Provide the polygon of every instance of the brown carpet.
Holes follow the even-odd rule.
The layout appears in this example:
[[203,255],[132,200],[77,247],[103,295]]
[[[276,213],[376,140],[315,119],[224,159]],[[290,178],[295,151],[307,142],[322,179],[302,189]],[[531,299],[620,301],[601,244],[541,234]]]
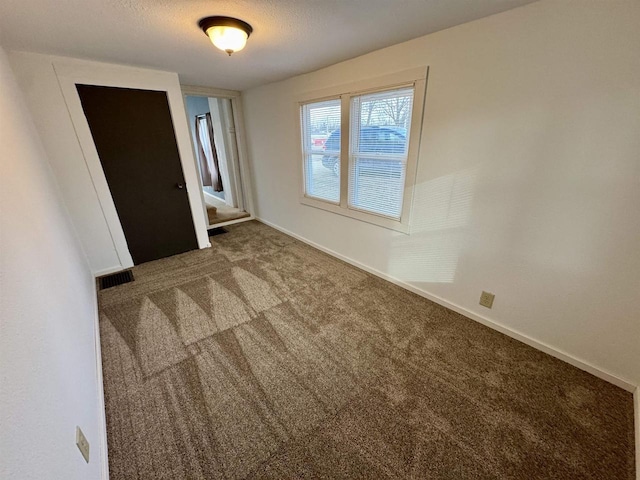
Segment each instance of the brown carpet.
[[241,218],[245,218],[249,216],[249,213],[239,210],[241,209],[225,206],[215,206],[217,207],[207,206],[207,213],[209,225],[211,225]]
[[433,479],[634,479],[633,408],[631,394],[431,302],[337,260],[255,221],[229,227],[229,233],[210,238],[214,247],[136,266],[135,282],[100,291],[101,334],[111,479],[313,479],[390,478]]

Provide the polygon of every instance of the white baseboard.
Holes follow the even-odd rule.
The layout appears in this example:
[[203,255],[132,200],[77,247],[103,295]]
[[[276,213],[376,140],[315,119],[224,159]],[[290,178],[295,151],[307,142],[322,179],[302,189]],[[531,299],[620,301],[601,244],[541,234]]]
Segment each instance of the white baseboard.
[[257,219],[254,216],[250,215],[248,217],[244,217],[227,221],[214,224],[210,225],[208,225],[208,230],[216,228],[218,228],[231,225],[248,221]]
[[107,435],[106,424],[106,413],[104,393],[103,373],[102,362],[101,349],[98,299],[96,290],[94,298],[94,308],[95,312],[94,327],[94,336],[96,359],[96,382],[98,386],[98,406],[99,410],[98,414],[100,419],[99,423],[100,427],[100,444],[98,449],[100,453],[101,477],[104,480],[109,480]]
[[133,267],[126,267],[119,265],[103,269],[92,273],[95,278],[119,272]]
[[222,199],[215,197],[215,196],[208,193],[203,190],[204,200],[205,198],[205,204],[209,206],[216,206],[215,201],[221,202],[225,203]]
[[222,199],[203,190],[203,193],[206,205],[215,207],[219,205],[219,203],[222,203],[227,206],[232,208],[236,208],[236,205],[227,202],[226,199]]
[[295,238],[328,254],[410,291],[449,309],[461,314],[486,326],[572,365],[632,393],[637,390],[637,386],[631,382],[621,378],[559,349],[534,339],[500,323],[475,313],[467,309],[428,292],[371,267],[331,250],[262,218],[256,217],[257,220],[271,227]]
[[634,412],[635,426],[635,454],[636,476],[637,480],[640,480],[640,386],[634,392]]

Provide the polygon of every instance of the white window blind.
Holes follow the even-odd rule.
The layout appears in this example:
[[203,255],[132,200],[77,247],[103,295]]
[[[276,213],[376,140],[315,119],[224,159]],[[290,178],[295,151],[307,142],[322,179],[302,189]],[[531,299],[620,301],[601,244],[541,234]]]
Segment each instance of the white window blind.
[[318,102],[310,103],[303,105],[301,111],[302,119],[302,146],[304,158],[304,185],[305,195],[334,203],[340,203],[340,137],[341,103],[340,98]]
[[413,87],[405,88],[360,95],[351,97],[350,122],[348,197],[349,208],[363,211],[399,220],[402,212],[412,109],[414,92]]

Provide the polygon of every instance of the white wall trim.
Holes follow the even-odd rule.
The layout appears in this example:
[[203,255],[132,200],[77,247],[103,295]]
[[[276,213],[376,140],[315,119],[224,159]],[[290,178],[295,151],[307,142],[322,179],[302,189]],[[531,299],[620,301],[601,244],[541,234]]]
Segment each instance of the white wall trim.
[[239,183],[241,187],[241,194],[237,196],[238,209],[239,208],[253,215],[255,214],[255,206],[253,200],[253,182],[248,153],[244,116],[241,96],[231,98],[231,103],[233,127],[235,131],[237,152],[233,152],[237,160],[234,164],[236,179],[239,179]]
[[213,97],[207,97],[214,135],[218,140],[215,144],[218,156],[218,164],[224,192],[224,203],[232,208],[236,207],[235,199],[236,197],[235,183],[233,180],[233,166],[230,161],[230,157],[228,137],[225,133],[229,132],[229,127],[226,123],[226,119],[223,114],[221,102],[226,101],[230,103],[230,99],[221,99]]
[[96,360],[96,381],[98,388],[98,413],[100,429],[100,436],[99,440],[100,444],[98,449],[100,457],[101,478],[104,480],[109,480],[108,453],[108,449],[106,423],[106,412],[104,392],[103,374],[101,350],[101,346],[99,320],[99,309],[97,291],[94,292],[94,336]]
[[124,267],[120,265],[116,265],[111,267],[94,272],[93,273],[94,277],[99,277],[126,270],[133,267]]
[[249,215],[251,216],[240,218],[218,223],[211,225],[209,225],[209,229],[212,229],[227,226],[245,222],[248,221],[257,219],[253,215]]
[[636,478],[638,480],[640,480],[640,386],[635,389],[633,397],[634,399],[634,417],[635,439],[635,456]]
[[204,191],[203,192],[204,199],[205,203],[205,206],[215,206],[215,201],[223,201],[223,200],[212,195]]
[[181,88],[184,95],[209,97],[228,98],[240,97],[241,93],[240,91],[225,89],[221,89],[213,87],[207,87],[187,85],[181,85]]
[[[235,148],[227,154],[234,156],[230,161],[233,168],[233,180],[235,184],[236,194],[235,202],[239,208],[253,215],[254,211],[252,192],[253,186],[246,143],[246,135],[243,116],[242,95],[240,91],[221,89],[210,87],[204,87],[181,85],[185,116],[188,125],[189,120],[186,108],[186,96],[200,96],[210,98],[228,98],[231,102],[231,114],[226,123],[233,123],[232,128],[228,133],[235,136]],[[199,186],[202,185],[200,174],[196,160],[195,146],[192,141],[193,162],[198,176]],[[206,208],[203,204],[203,212],[206,219]],[[203,199],[204,203],[204,197],[201,193]]]
[[265,224],[339,259],[408,290],[449,309],[461,314],[486,326],[561,360],[623,389],[630,392],[637,391],[637,386],[630,382],[552,346],[534,339],[502,324],[468,310],[460,306],[380,271],[363,264],[351,258],[331,250],[262,218],[256,216],[256,220]]
[[75,85],[77,83],[149,90],[156,90],[166,92],[182,169],[187,189],[188,198],[196,237],[199,248],[205,248],[209,245],[205,220],[200,212],[204,210],[191,142],[189,129],[184,113],[183,98],[177,75],[174,73],[64,58],[53,57],[53,66],[80,146],[117,253],[121,263],[120,269],[131,267],[133,263],[119,218],[98,155]]

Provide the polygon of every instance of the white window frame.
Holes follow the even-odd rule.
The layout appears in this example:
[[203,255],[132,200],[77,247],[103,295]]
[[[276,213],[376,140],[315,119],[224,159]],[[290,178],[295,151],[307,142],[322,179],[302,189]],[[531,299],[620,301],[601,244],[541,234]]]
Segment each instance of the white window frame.
[[[321,209],[397,231],[408,234],[410,230],[410,219],[421,136],[428,67],[421,67],[408,70],[309,93],[299,96],[296,102],[296,110],[298,141],[300,149],[298,160],[300,184],[300,202],[305,205]],[[386,90],[413,86],[414,94],[410,129],[402,210],[399,220],[380,215],[348,207],[349,159],[350,115],[351,97]],[[341,102],[340,188],[340,204],[305,195],[305,163],[302,133],[301,111],[302,105],[339,98]]]
[[[341,125],[343,120],[342,115],[342,108],[343,110],[342,100],[339,95],[331,98],[327,98],[320,100],[314,100],[311,102],[306,102],[300,103],[299,113],[300,119],[300,132],[302,155],[303,159],[302,164],[303,180],[302,191],[304,198],[311,199],[323,203],[327,203],[333,205],[340,205],[342,196],[342,191],[339,192],[339,199],[336,201],[307,194],[306,190],[307,182],[307,170],[308,164],[307,159],[307,155],[313,155],[307,149],[304,141],[302,141],[302,137],[304,129],[303,108],[306,105],[314,103],[321,103],[325,101],[340,101]],[[340,152],[342,152],[342,141],[340,147]]]

